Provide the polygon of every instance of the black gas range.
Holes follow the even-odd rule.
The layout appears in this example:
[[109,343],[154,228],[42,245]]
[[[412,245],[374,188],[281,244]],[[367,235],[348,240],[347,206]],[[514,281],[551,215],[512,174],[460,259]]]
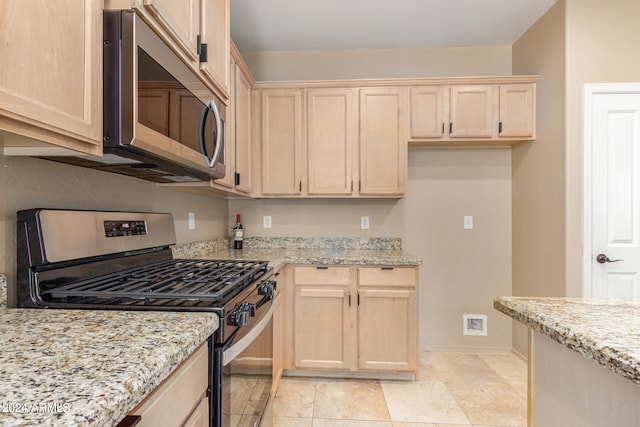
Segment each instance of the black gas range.
[[[240,260],[174,259],[170,247],[176,243],[172,214],[153,213],[32,209],[17,212],[17,288],[18,306],[28,308],[135,310],[206,311],[220,315],[220,327],[209,340],[210,366],[209,379],[210,425],[216,427],[229,426],[230,415],[226,409],[230,385],[224,386],[223,377],[227,377],[233,366],[242,364],[237,359],[263,331],[267,331],[272,313],[272,304],[276,283],[267,261]],[[261,413],[255,416],[255,426],[260,424]],[[263,397],[265,407],[270,396]]]

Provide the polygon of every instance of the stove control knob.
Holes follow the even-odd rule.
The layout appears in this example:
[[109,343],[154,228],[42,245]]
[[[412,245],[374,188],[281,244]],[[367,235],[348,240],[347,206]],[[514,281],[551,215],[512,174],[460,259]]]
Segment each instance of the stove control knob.
[[260,295],[273,296],[276,286],[276,282],[272,280],[264,280],[258,287],[258,294]]
[[240,327],[247,326],[249,318],[255,316],[255,305],[246,302],[236,306],[229,314],[226,322],[228,326],[235,326]]

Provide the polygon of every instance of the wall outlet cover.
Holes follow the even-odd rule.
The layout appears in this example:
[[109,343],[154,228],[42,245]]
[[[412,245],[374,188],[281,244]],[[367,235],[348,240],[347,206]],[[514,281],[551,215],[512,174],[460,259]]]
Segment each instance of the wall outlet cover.
[[264,215],[263,218],[263,228],[271,228],[272,224],[272,219],[270,215]]
[[369,229],[370,227],[370,225],[369,216],[361,216],[361,229]]
[[463,334],[466,335],[487,336],[487,316],[479,314],[463,314]]
[[189,212],[188,215],[188,229],[190,230],[194,230],[195,228],[195,213],[193,212]]

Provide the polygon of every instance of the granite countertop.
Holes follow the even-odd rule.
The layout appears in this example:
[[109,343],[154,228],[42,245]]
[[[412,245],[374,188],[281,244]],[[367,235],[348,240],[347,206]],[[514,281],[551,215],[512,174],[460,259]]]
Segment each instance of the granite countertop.
[[635,383],[640,385],[640,301],[569,298],[549,298],[501,297],[494,301],[494,308],[546,336],[619,374]]
[[422,259],[408,254],[401,249],[400,239],[392,238],[251,238],[245,240],[245,247],[241,250],[230,249],[226,240],[212,241],[184,244],[173,247],[173,258],[245,259],[250,260],[267,260],[276,270],[286,264],[359,265],[422,265]]
[[82,310],[2,309],[0,315],[0,426],[114,426],[150,393],[189,355],[218,328],[218,316],[210,313]]

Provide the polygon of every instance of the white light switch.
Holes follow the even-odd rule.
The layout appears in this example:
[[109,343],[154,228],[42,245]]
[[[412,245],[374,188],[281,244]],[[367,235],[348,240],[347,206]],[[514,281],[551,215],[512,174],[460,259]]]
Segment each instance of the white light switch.
[[271,217],[270,215],[264,215],[263,218],[263,228],[271,228],[272,224]]
[[473,216],[464,216],[463,227],[464,229],[469,230],[473,229]]
[[189,212],[188,215],[188,229],[190,230],[194,230],[195,228],[195,213],[193,212]]
[[361,229],[369,229],[370,227],[370,225],[369,216],[361,216]]

